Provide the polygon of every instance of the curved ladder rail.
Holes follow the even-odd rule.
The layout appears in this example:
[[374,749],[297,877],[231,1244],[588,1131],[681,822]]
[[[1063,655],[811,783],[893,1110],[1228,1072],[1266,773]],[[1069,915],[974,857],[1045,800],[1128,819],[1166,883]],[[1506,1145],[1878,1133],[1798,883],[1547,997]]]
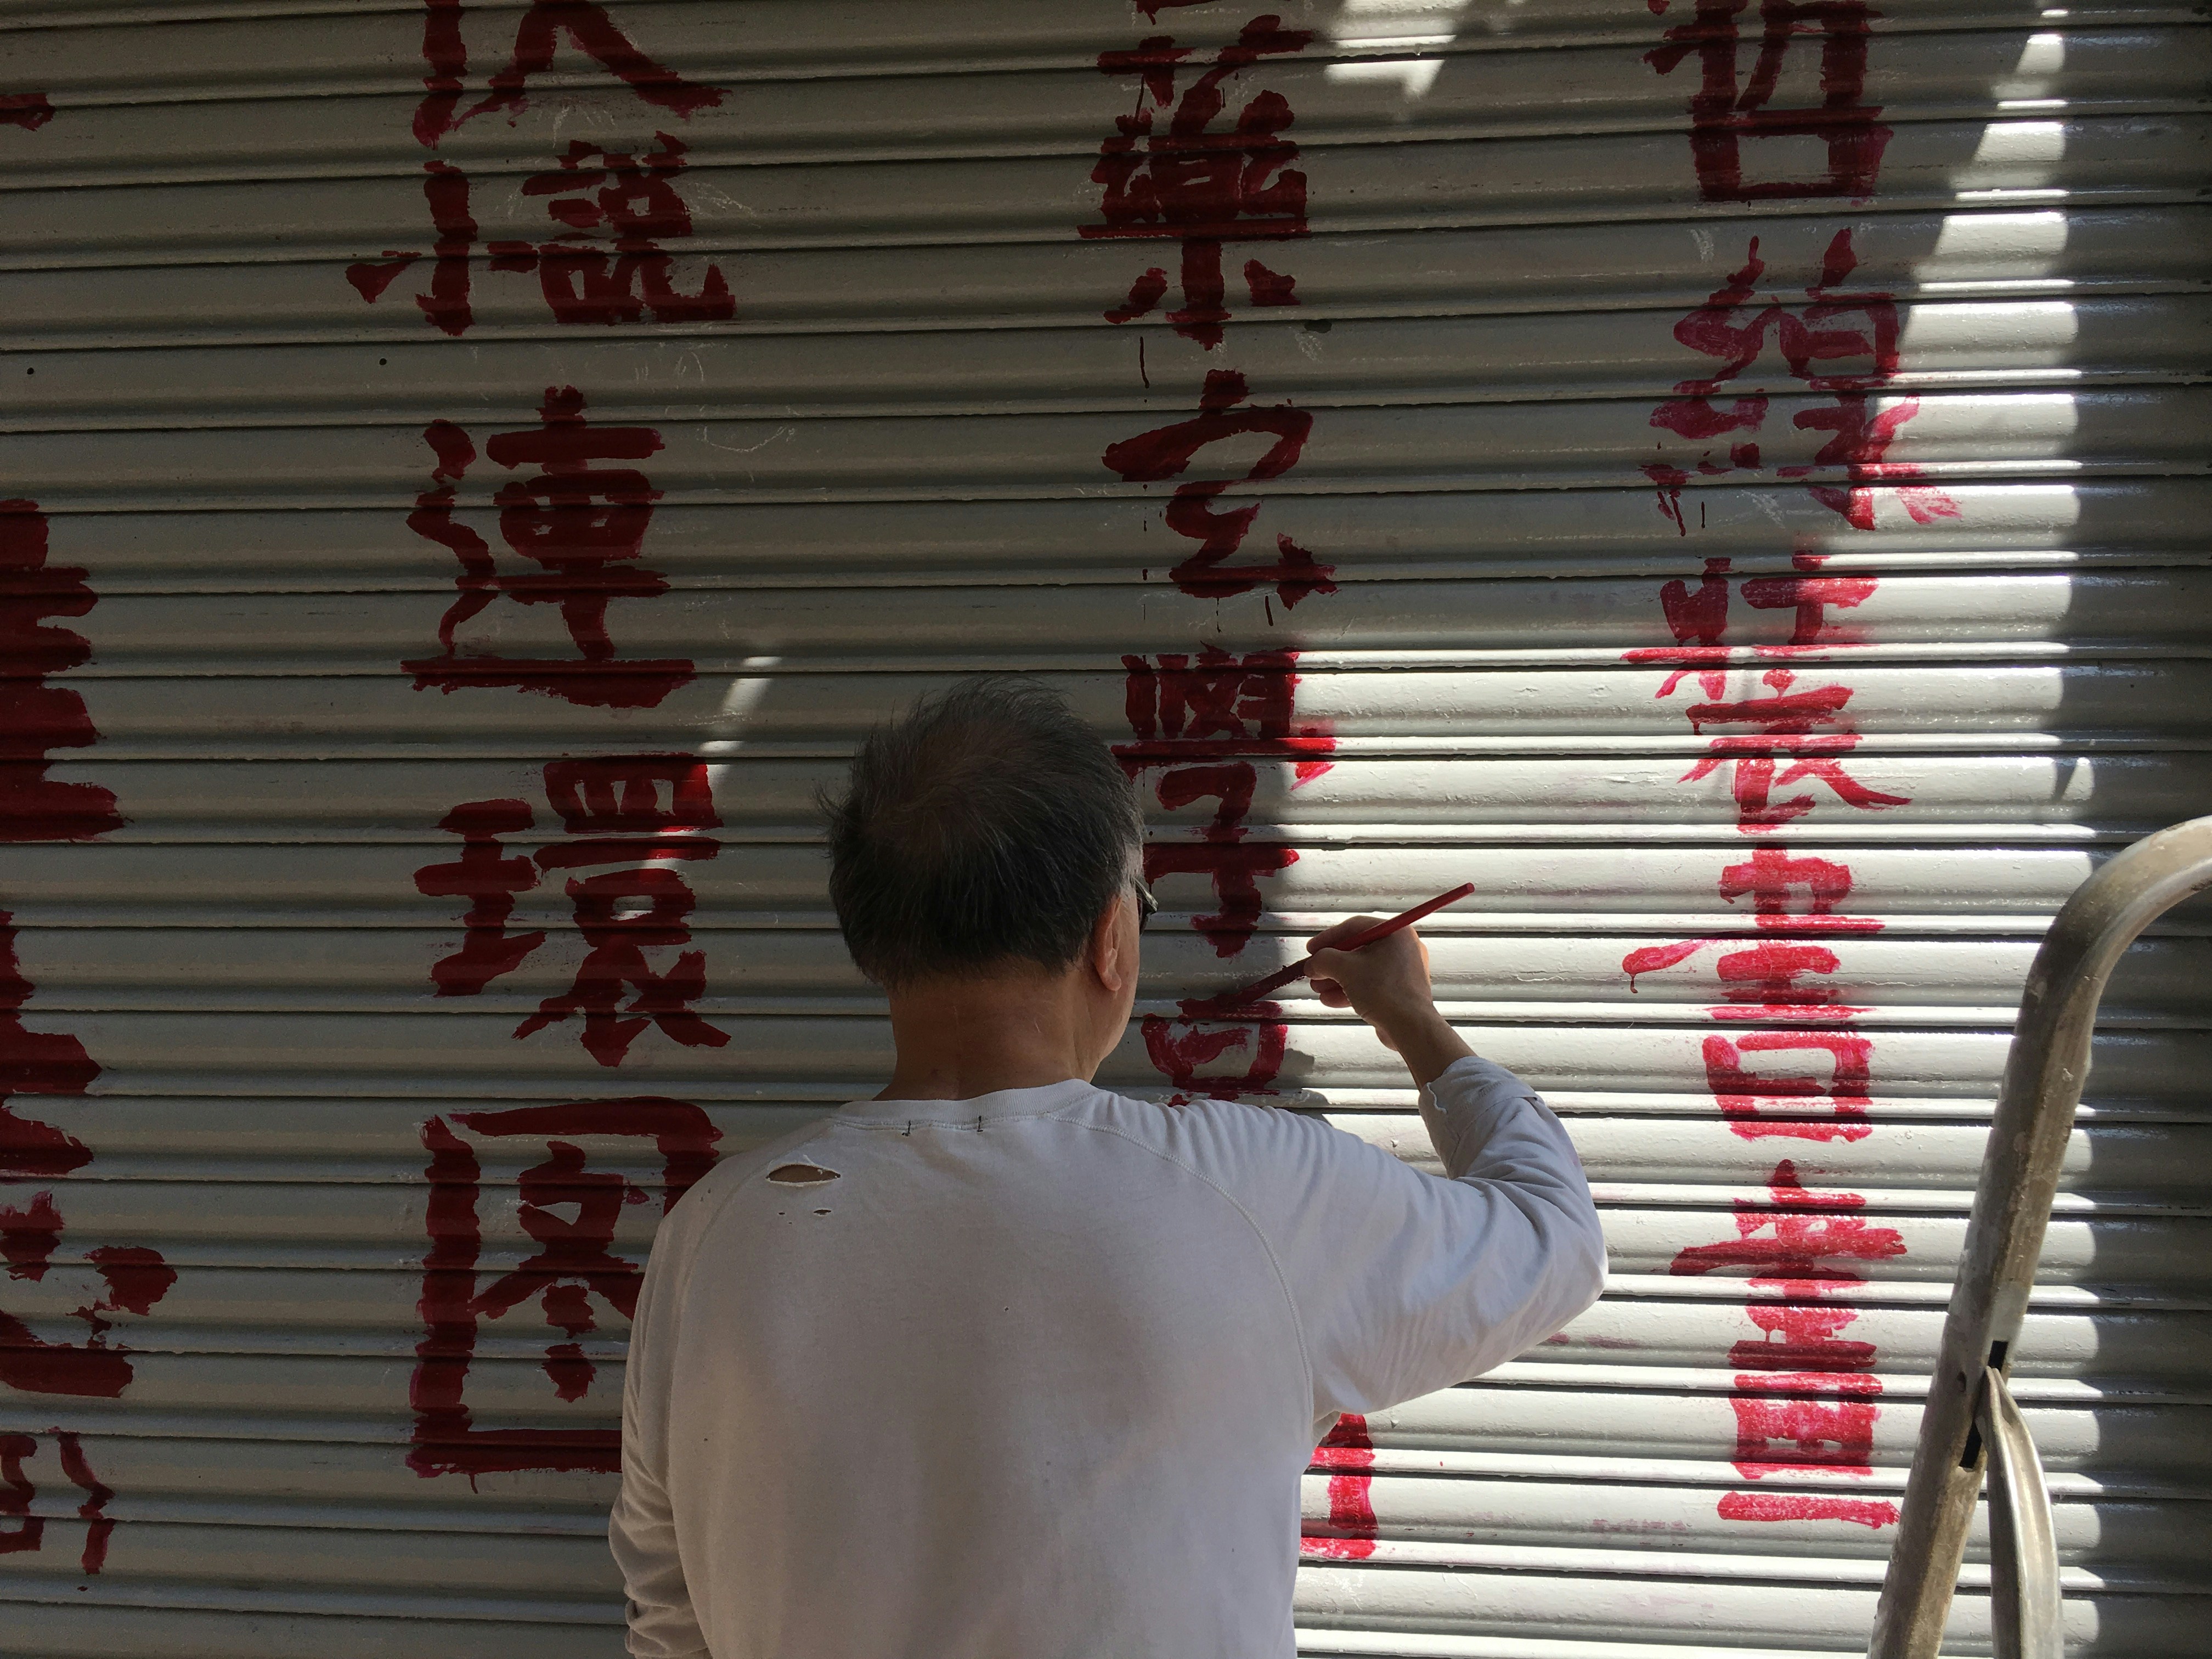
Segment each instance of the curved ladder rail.
[[1989,1450],[1991,1493],[1992,1624],[1997,1659],[2061,1659],[2060,1602],[2053,1518],[2039,1458],[2005,1381],[2008,1358],[2027,1304],[2087,1065],[2096,1011],[2114,964],[2147,925],[2191,893],[2212,884],[2212,816],[2179,823],[2136,843],[2087,878],[2061,908],[2036,956],[2025,988],[1875,1625],[1870,1659],[1935,1659],[1954,1591]]

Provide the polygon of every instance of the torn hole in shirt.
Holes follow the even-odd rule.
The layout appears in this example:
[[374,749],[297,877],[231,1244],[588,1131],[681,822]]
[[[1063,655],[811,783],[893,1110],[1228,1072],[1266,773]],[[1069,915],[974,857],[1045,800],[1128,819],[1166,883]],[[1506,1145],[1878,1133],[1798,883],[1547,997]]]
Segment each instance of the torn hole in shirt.
[[822,1185],[842,1177],[839,1172],[811,1164],[793,1164],[780,1166],[769,1173],[768,1179],[779,1184],[804,1187]]

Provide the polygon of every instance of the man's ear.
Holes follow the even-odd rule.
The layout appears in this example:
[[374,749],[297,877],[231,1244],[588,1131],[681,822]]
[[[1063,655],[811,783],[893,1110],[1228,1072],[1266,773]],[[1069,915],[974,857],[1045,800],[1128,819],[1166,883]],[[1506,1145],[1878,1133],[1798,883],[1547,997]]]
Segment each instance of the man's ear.
[[1117,895],[1093,924],[1085,954],[1085,965],[1091,975],[1110,992],[1119,993],[1129,981],[1135,973],[1135,965],[1121,946],[1125,910],[1133,902],[1127,890]]

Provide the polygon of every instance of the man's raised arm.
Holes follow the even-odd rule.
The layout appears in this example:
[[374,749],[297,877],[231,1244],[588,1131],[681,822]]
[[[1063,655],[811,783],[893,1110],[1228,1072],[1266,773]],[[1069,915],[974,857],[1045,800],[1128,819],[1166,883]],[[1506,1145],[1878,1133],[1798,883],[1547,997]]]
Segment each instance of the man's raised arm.
[[1605,1281],[1604,1238],[1580,1164],[1560,1121],[1512,1072],[1477,1056],[1435,1009],[1423,946],[1410,928],[1349,954],[1330,946],[1374,923],[1358,917],[1314,938],[1313,984],[1326,1005],[1353,1007],[1406,1061],[1420,1090],[1420,1111],[1449,1178],[1441,1180],[1322,1123],[1282,1113],[1261,1132],[1273,1145],[1242,1185],[1280,1261],[1306,1337],[1317,1413],[1372,1411],[1477,1376],[1547,1338],[1597,1300]]

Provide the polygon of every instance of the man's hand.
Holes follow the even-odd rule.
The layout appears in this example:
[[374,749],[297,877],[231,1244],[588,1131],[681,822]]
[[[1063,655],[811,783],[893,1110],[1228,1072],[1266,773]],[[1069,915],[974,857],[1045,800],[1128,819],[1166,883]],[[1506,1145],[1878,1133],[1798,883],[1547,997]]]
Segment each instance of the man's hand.
[[1474,1053],[1436,1010],[1428,971],[1428,952],[1414,928],[1407,927],[1353,952],[1333,947],[1377,925],[1383,918],[1358,915],[1340,923],[1309,939],[1308,948],[1315,959],[1307,976],[1319,998],[1328,1007],[1350,1007],[1375,1029],[1382,1042],[1402,1055],[1416,1083],[1425,1087],[1455,1061]]

